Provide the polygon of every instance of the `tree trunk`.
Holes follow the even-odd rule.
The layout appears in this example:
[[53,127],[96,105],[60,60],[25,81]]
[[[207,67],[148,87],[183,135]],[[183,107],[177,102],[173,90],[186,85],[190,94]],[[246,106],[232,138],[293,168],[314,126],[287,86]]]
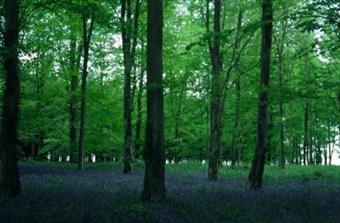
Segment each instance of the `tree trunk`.
[[304,136],[303,153],[303,164],[306,165],[307,165],[307,158],[308,142],[308,126],[309,118],[308,109],[309,111],[308,106],[308,101],[305,106],[304,113]]
[[82,171],[83,169],[84,171],[84,150],[85,130],[86,107],[87,88],[87,84],[88,68],[89,55],[90,43],[93,30],[94,23],[94,19],[93,15],[90,19],[90,22],[89,29],[87,23],[88,23],[88,19],[84,16],[82,20],[83,20],[83,50],[84,52],[83,65],[81,81],[81,96],[80,117],[80,126],[79,139],[78,160],[78,169]]
[[144,84],[143,83],[144,76],[144,72],[145,71],[141,70],[138,82],[137,102],[137,118],[136,123],[135,146],[135,158],[139,158],[141,153],[140,150],[140,149],[142,145],[141,138],[142,120],[142,100]]
[[284,76],[285,71],[284,68],[284,47],[286,32],[286,21],[281,21],[281,39],[278,51],[278,55],[279,73],[279,87],[280,91],[279,100],[279,104],[280,124],[280,137],[279,141],[280,149],[280,153],[279,166],[284,169],[285,163],[285,159],[284,136],[285,132],[284,121],[284,107],[283,96]]
[[[237,78],[235,83],[236,99],[235,108],[236,106],[235,117],[235,121],[233,134],[232,141],[232,166],[233,166],[239,161],[240,157],[240,147],[239,149],[240,143],[240,132],[241,124],[240,120],[241,114],[240,116],[241,96],[241,78],[240,73]],[[237,34],[238,33],[240,33],[242,26],[243,15],[243,11],[241,9],[238,16]],[[237,50],[240,46],[240,44],[239,35],[237,35],[236,46]]]
[[133,68],[135,65],[135,52],[137,43],[138,25],[140,5],[140,0],[136,0],[134,18],[134,23],[132,16],[132,9],[131,0],[121,0],[121,30],[123,46],[124,70],[124,162],[123,173],[130,173],[132,170],[132,113],[131,80],[131,76]]
[[[332,140],[331,131],[331,127],[329,124],[328,129],[328,134],[329,140],[328,144],[329,142],[328,151],[328,157],[329,163],[327,164],[332,165],[331,163],[332,159],[332,152],[333,154],[332,149],[331,143],[333,143],[331,142],[335,143],[335,139],[334,141]],[[327,158],[326,159],[327,161]]]
[[124,163],[123,172],[126,173],[130,173],[132,170],[132,133],[131,112],[132,108],[131,107],[131,81],[132,61],[130,47],[131,49],[131,18],[132,14],[131,7],[131,0],[121,0],[121,20],[122,40],[123,44],[124,74],[124,160],[123,165]]
[[69,103],[69,131],[70,153],[70,161],[74,163],[76,155],[77,137],[77,98],[78,78],[77,55],[76,57],[77,51],[77,40],[75,35],[72,28],[71,28],[70,33],[71,31],[70,44],[70,94]]
[[319,119],[318,116],[315,116],[315,124],[314,131],[315,151],[314,160],[314,164],[321,165],[322,163],[322,156],[321,145],[322,147],[321,140],[321,134],[320,136],[321,129],[320,131],[321,124]]
[[147,100],[147,116],[144,155],[145,167],[144,186],[142,196],[142,201],[157,201],[162,200],[166,197],[165,186],[165,163],[164,140],[164,117],[162,76],[163,72],[163,58],[162,54],[163,42],[163,0],[147,0],[147,7],[148,12],[147,21]]
[[[221,0],[214,0],[214,35],[212,43],[209,43],[209,49],[211,57],[212,69],[211,89],[210,122],[210,145],[208,171],[208,181],[217,181],[218,167],[218,163],[219,163],[222,144],[222,100],[222,96],[223,92],[222,85],[222,75],[223,57],[220,50],[221,40],[220,34],[221,30],[221,11],[222,5]],[[209,4],[207,4],[207,18],[209,13]],[[207,21],[207,22],[209,26],[209,21]],[[207,31],[209,32],[209,28]]]
[[250,185],[252,189],[262,188],[262,181],[264,169],[265,159],[265,152],[267,141],[268,119],[268,107],[269,99],[268,95],[270,75],[270,65],[271,49],[272,41],[273,17],[272,0],[263,0],[262,7],[262,37],[261,60],[261,74],[260,83],[259,102],[258,106],[257,129],[257,133],[256,148],[249,176]]
[[17,150],[18,144],[17,131],[19,115],[20,86],[19,73],[20,73],[19,66],[18,50],[19,38],[19,7],[18,0],[4,0],[3,4],[5,24],[4,37],[3,68],[4,66],[5,80],[2,112],[1,139],[1,149],[2,154],[1,167],[1,176],[2,174],[1,184],[4,194],[13,196],[17,196],[21,191],[17,159]]
[[[44,67],[45,65],[43,59],[39,64],[39,58],[44,58],[45,54],[44,53],[40,54],[38,52],[38,55],[35,72],[35,77],[36,103],[37,101],[35,108],[37,117],[41,117],[42,115],[42,107],[43,109],[42,101],[44,82],[45,72]],[[36,160],[38,154],[43,145],[44,137],[44,131],[40,127],[34,136],[35,144],[34,148],[33,146],[31,156],[32,160]],[[41,120],[39,120],[39,123],[42,124]]]
[[308,112],[309,116],[308,129],[309,132],[308,137],[308,158],[309,156],[308,160],[310,164],[314,164],[313,151],[313,137],[312,120],[313,120],[312,113],[312,104],[311,101],[308,107],[309,111]]

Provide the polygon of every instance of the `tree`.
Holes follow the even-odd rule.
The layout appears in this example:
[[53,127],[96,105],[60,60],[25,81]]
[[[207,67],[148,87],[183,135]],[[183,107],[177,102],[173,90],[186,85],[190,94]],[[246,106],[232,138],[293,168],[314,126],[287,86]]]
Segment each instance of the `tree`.
[[142,194],[142,201],[157,201],[162,200],[166,197],[165,184],[165,163],[164,140],[164,119],[163,96],[163,85],[162,81],[163,77],[163,58],[162,54],[163,44],[163,0],[147,0],[147,9],[148,13],[147,18],[147,112],[146,129],[144,155],[145,167],[144,186]]
[[138,27],[138,23],[140,11],[141,0],[135,0],[135,7],[134,14],[132,13],[133,9],[132,5],[131,0],[121,0],[121,16],[120,20],[121,24],[121,31],[123,47],[124,73],[124,165],[123,172],[128,173],[132,171],[132,122],[131,118],[132,114],[131,86],[131,78],[132,70],[135,65],[135,54],[137,42]]
[[283,93],[284,81],[285,67],[284,48],[287,26],[287,22],[288,21],[285,20],[281,21],[281,36],[278,45],[277,55],[278,59],[279,73],[279,87],[280,91],[279,96],[279,104],[280,124],[280,134],[279,132],[280,140],[280,155],[279,164],[281,168],[284,168],[285,164],[285,151],[284,138],[285,134],[284,117],[284,102]]
[[82,19],[83,27],[83,48],[84,54],[82,71],[81,84],[81,96],[80,119],[79,141],[78,160],[78,169],[80,170],[84,170],[84,150],[85,130],[86,107],[87,86],[88,66],[89,56],[90,44],[93,31],[94,23],[95,17],[94,19],[94,14],[90,15],[91,16],[85,14]]
[[261,22],[262,28],[262,34],[261,57],[261,72],[259,94],[259,99],[257,119],[257,130],[256,147],[254,156],[249,176],[250,185],[252,189],[262,188],[262,179],[264,170],[265,160],[265,152],[267,143],[268,129],[268,106],[269,100],[268,93],[269,89],[270,73],[270,63],[272,40],[273,18],[273,13],[272,0],[263,0],[262,5],[262,18]]
[[[221,11],[222,5],[221,0],[214,0],[214,32],[212,44],[209,40],[209,50],[211,59],[212,69],[211,87],[210,124],[210,141],[209,156],[208,179],[210,181],[217,181],[217,174],[222,144],[222,110],[223,112],[222,103],[223,105],[222,96],[223,91],[222,88],[222,80],[223,56],[221,52]],[[207,0],[207,32],[209,32],[209,0]]]
[[70,90],[69,107],[69,115],[70,113],[69,122],[70,126],[69,127],[69,133],[71,161],[74,162],[76,159],[77,136],[77,93],[79,78],[79,68],[82,49],[80,42],[77,51],[77,41],[74,24],[70,24],[70,62],[69,67],[70,78],[69,92]]
[[3,5],[5,22],[4,39],[4,43],[3,64],[5,75],[5,86],[3,100],[1,134],[1,150],[2,154],[1,167],[1,172],[2,176],[1,183],[2,188],[5,194],[16,196],[21,193],[21,188],[17,160],[18,160],[17,155],[18,139],[17,132],[19,112],[20,86],[19,73],[20,75],[18,54],[19,36],[19,0],[4,0]]
[[[241,76],[239,73],[238,75],[235,82],[236,97],[235,110],[235,121],[233,133],[232,138],[232,166],[234,166],[236,162],[240,161],[241,151],[240,145],[241,141],[241,133],[240,135],[241,129],[241,113],[240,109],[241,103]],[[243,15],[243,11],[242,8],[239,12],[238,17],[238,22],[237,29],[239,33],[242,28]],[[237,48],[241,47],[240,46],[240,40],[237,34],[236,47]],[[240,70],[239,68],[238,71]]]

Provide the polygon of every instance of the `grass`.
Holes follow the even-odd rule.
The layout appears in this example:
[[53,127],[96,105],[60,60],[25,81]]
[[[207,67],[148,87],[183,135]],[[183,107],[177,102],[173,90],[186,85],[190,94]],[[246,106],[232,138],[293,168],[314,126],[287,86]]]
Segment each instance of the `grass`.
[[189,161],[181,164],[170,164],[166,166],[167,201],[157,204],[144,204],[139,201],[143,179],[143,166],[140,162],[135,164],[135,171],[131,174],[125,175],[121,173],[122,163],[105,163],[87,164],[85,172],[76,171],[76,165],[68,163],[61,163],[26,161],[20,163],[21,180],[23,188],[23,193],[19,198],[12,200],[7,199],[0,196],[0,219],[5,219],[5,223],[18,222],[121,222],[218,222],[232,222],[239,223],[243,222],[276,223],[298,222],[305,223],[340,223],[340,213],[338,209],[340,205],[340,168],[333,166],[309,166],[305,167],[290,165],[283,170],[275,166],[267,166],[265,172],[264,189],[259,191],[250,191],[247,184],[248,166],[238,168],[222,167],[219,174],[219,181],[215,183],[209,183],[206,179],[207,165]]

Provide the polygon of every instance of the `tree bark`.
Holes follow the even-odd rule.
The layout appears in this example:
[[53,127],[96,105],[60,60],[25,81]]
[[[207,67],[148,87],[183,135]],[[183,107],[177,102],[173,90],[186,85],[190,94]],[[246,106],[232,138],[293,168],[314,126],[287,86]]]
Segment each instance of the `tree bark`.
[[303,152],[303,164],[306,165],[307,165],[307,159],[308,143],[308,117],[309,119],[308,110],[308,101],[305,106],[304,113],[304,135]]
[[[221,13],[222,5],[221,0],[214,0],[214,35],[212,43],[209,42],[209,49],[211,57],[212,68],[211,89],[211,103],[210,107],[211,111],[210,116],[210,145],[208,171],[208,181],[217,181],[218,169],[218,163],[219,163],[222,144],[222,127],[223,129],[222,120],[222,96],[223,92],[222,85],[222,77],[223,57],[220,49],[221,47]],[[207,5],[207,19],[209,14],[209,2]],[[207,21],[207,27],[209,26],[209,21]],[[209,33],[209,28],[206,29]]]
[[89,28],[87,24],[89,19],[85,16],[83,16],[83,49],[84,53],[83,64],[81,82],[81,94],[80,117],[80,128],[79,137],[78,160],[78,169],[82,171],[83,169],[84,171],[84,151],[85,129],[86,107],[87,89],[87,83],[88,69],[89,53],[91,37],[93,32],[94,21],[94,17],[93,15],[90,19],[90,23]]
[[4,0],[3,4],[5,24],[4,37],[4,43],[3,64],[5,76],[5,80],[2,113],[1,138],[1,150],[2,154],[1,167],[1,176],[2,174],[1,184],[4,194],[12,196],[17,196],[21,191],[21,186],[19,176],[17,159],[18,161],[17,153],[18,141],[17,131],[19,115],[20,85],[20,81],[19,76],[20,72],[19,67],[18,49],[19,41],[19,0]]
[[[239,74],[238,76],[235,83],[236,99],[235,108],[236,106],[235,117],[235,121],[233,134],[232,139],[232,166],[236,166],[234,165],[239,161],[240,157],[240,147],[239,149],[240,143],[240,139],[241,117],[240,113],[241,99],[241,77]],[[240,33],[242,28],[243,15],[243,11],[241,9],[238,15],[238,16],[238,18],[237,33]],[[236,47],[237,49],[240,47],[240,43],[239,34],[237,34]]]
[[[44,53],[38,53],[38,56],[35,69],[35,82],[36,104],[35,108],[36,114],[37,117],[41,117],[42,115],[43,102],[42,100],[44,83],[45,81],[45,72],[44,68],[46,65],[43,59],[39,60],[40,58],[44,58],[46,53],[42,52]],[[38,127],[38,131],[34,134],[33,140],[34,138],[34,146],[32,146],[31,156],[32,160],[36,160],[38,154],[40,150],[43,146],[44,136],[45,134],[43,129],[39,128]],[[41,125],[42,123],[40,119],[38,118],[39,124]]]
[[270,76],[270,64],[271,52],[272,40],[273,18],[272,0],[263,0],[262,5],[262,37],[261,60],[261,73],[259,95],[258,113],[257,122],[257,136],[255,153],[252,164],[249,176],[250,186],[253,189],[261,188],[265,162],[265,153],[267,141],[268,132],[268,109],[269,99],[268,95]]
[[147,0],[147,7],[148,12],[147,21],[147,100],[147,113],[146,132],[144,154],[145,167],[144,186],[141,201],[157,201],[165,199],[166,194],[164,177],[165,179],[165,163],[164,140],[164,115],[162,75],[163,73],[163,58],[162,54],[163,42],[163,0]]
[[142,100],[144,84],[143,85],[144,74],[144,70],[141,70],[139,75],[138,82],[137,102],[137,118],[136,122],[135,145],[135,158],[139,158],[141,153],[140,150],[140,149],[142,145],[141,138],[142,120]]
[[[328,144],[329,142],[328,149],[328,161],[329,159],[328,165],[332,165],[331,160],[332,162],[332,153],[333,155],[331,143],[335,143],[335,140],[332,140],[331,131],[331,126],[329,123],[328,128],[328,139],[329,137]],[[327,156],[325,158],[327,163]],[[327,148],[326,149],[327,151]]]
[[121,30],[123,46],[124,70],[124,162],[123,173],[130,173],[132,170],[132,113],[131,80],[131,76],[133,68],[135,64],[135,53],[137,42],[138,29],[138,25],[140,5],[140,0],[136,0],[135,7],[135,12],[132,18],[132,5],[131,0],[121,0]]
[[70,75],[70,84],[69,113],[69,132],[70,152],[70,160],[71,162],[75,162],[76,158],[77,136],[77,99],[78,77],[77,54],[77,40],[73,30],[71,27],[70,33],[71,31],[70,42],[70,65],[69,69]]
[[121,0],[121,26],[122,34],[124,66],[124,160],[123,165],[124,163],[123,172],[126,173],[130,173],[132,170],[132,133],[131,112],[132,108],[131,107],[131,79],[132,63],[130,47],[131,49],[131,13],[132,15],[131,8],[131,0]]
[[278,55],[279,73],[279,87],[280,91],[279,100],[279,104],[280,124],[280,132],[279,136],[280,136],[279,142],[280,146],[280,153],[279,166],[284,169],[285,163],[285,159],[284,136],[285,132],[284,121],[284,107],[283,96],[284,76],[285,71],[284,68],[284,47],[286,32],[286,21],[281,21],[281,39],[278,51]]

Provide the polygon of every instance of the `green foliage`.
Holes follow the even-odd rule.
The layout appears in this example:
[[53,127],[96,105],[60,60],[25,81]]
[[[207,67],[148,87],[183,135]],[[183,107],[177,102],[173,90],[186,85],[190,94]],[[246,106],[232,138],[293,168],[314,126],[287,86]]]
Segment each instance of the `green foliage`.
[[[123,148],[123,65],[119,21],[120,1],[73,0],[69,1],[41,0],[26,0],[21,3],[22,28],[20,46],[21,75],[22,85],[20,124],[19,132],[22,149],[36,148],[43,159],[49,153],[55,157],[72,155],[77,149],[70,151],[69,134],[69,110],[71,73],[70,68],[70,39],[74,37],[76,41],[78,62],[76,76],[80,78],[82,59],[82,32],[81,17],[95,16],[96,21],[90,53],[88,92],[88,106],[86,126],[85,151],[87,155],[94,154],[102,158],[121,159]],[[256,112],[258,94],[260,42],[260,6],[257,0],[228,2],[224,7],[221,34],[206,30],[205,1],[165,1],[164,47],[165,142],[167,158],[173,160],[193,159],[206,160],[209,142],[210,100],[210,82],[211,64],[207,42],[217,35],[221,38],[222,44],[224,74],[229,76],[225,83],[225,105],[222,160],[231,160],[234,141],[241,152],[240,158],[243,163],[248,163],[252,158],[256,134]],[[297,154],[301,154],[304,138],[304,115],[306,102],[310,100],[312,109],[311,127],[312,147],[315,152],[319,147],[324,153],[329,144],[334,144],[338,133],[339,117],[339,52],[338,47],[339,23],[336,12],[339,5],[336,1],[315,0],[308,2],[297,0],[275,1],[274,32],[271,84],[268,90],[270,97],[270,118],[271,124],[268,163],[276,162],[278,158],[279,133],[281,120],[278,103],[283,102],[285,108],[283,122],[285,127],[284,140],[286,160],[295,163]],[[141,11],[136,52],[136,75],[145,71],[146,37],[146,5],[143,1]],[[141,90],[137,84],[138,77],[132,76],[133,100],[133,136],[137,119],[137,91],[142,90],[142,122],[141,139],[137,142],[142,146],[145,126],[145,84]],[[280,87],[278,54],[280,49],[280,44],[283,44],[283,54],[284,82]],[[239,12],[243,13],[243,21],[239,39],[235,39]],[[240,108],[236,105],[237,96],[236,81],[240,80]],[[237,41],[241,43],[242,53],[233,50]],[[234,67],[233,58],[240,53],[238,64]],[[285,21],[287,29],[284,39],[282,25]],[[79,110],[79,85],[77,91],[77,110]],[[240,126],[235,126],[236,116],[240,118]],[[77,128],[79,128],[79,111],[77,117]],[[210,31],[214,26],[210,20]]]

